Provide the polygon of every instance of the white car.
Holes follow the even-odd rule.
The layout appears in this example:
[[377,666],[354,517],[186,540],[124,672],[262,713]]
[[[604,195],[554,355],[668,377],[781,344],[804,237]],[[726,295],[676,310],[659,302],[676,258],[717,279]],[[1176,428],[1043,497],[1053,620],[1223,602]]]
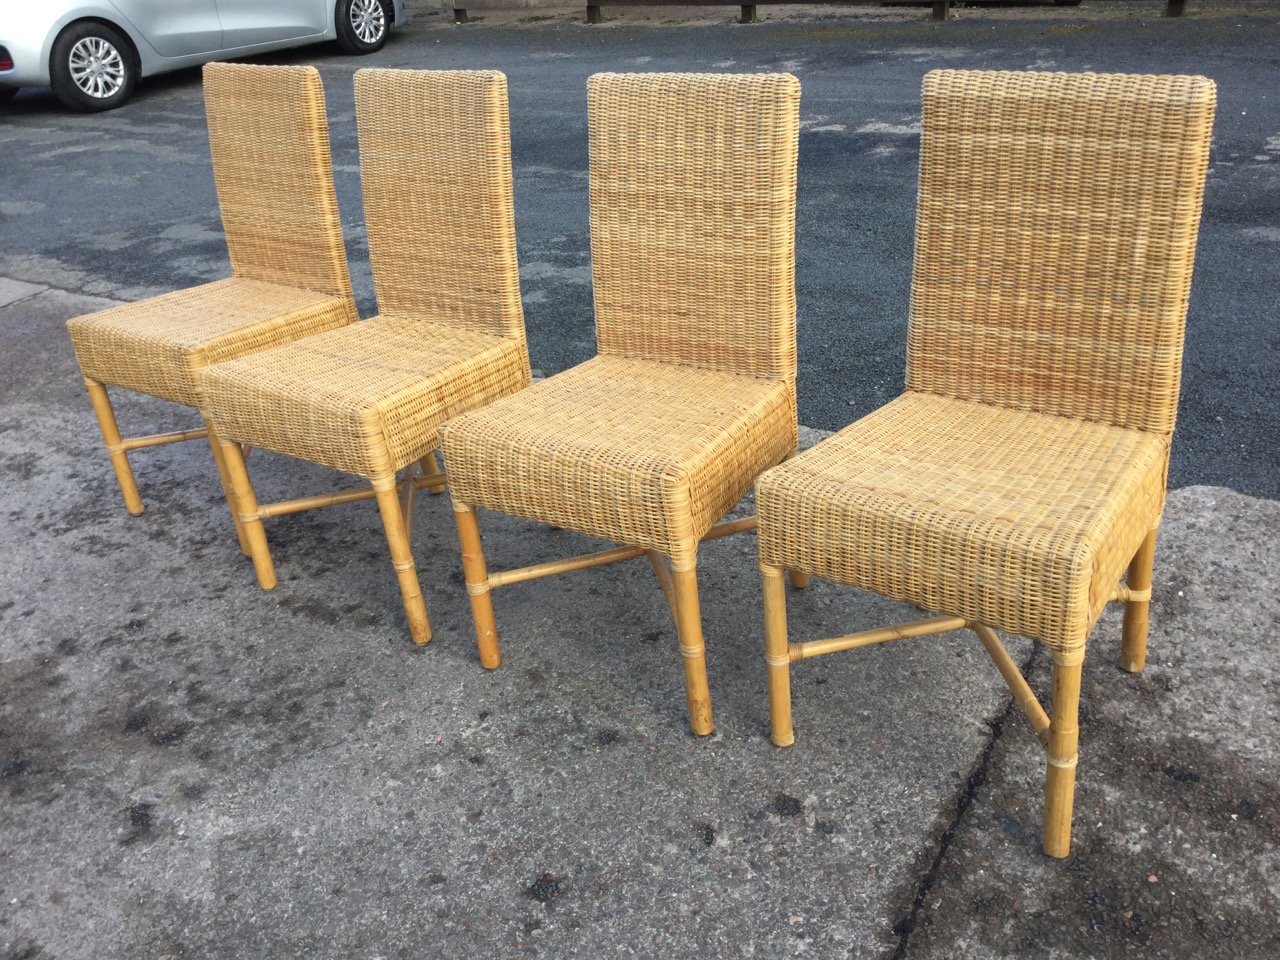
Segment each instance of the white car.
[[380,50],[391,30],[405,23],[404,0],[0,0],[0,104],[9,101],[21,86],[49,86],[65,105],[81,111],[108,110],[125,103],[141,77],[209,62],[334,39],[345,52],[359,54]]

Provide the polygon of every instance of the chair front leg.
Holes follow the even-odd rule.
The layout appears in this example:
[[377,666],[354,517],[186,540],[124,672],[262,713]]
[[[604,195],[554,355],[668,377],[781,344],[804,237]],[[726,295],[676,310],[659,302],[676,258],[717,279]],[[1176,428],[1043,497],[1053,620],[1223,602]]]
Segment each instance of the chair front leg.
[[426,644],[431,638],[431,631],[424,599],[422,593],[398,495],[395,474],[372,480],[394,568],[396,572],[411,636],[415,644]]
[[454,499],[453,504],[461,547],[464,574],[471,607],[481,663],[487,669],[495,669],[501,664],[501,659],[486,564],[482,549],[475,509]]
[[692,731],[699,736],[713,733],[711,705],[706,671],[705,648],[700,612],[695,559],[685,567],[672,563],[672,573],[676,603],[676,623],[680,650],[684,667],[689,718]]
[[232,485],[233,499],[249,549],[259,584],[264,589],[272,589],[278,583],[261,518],[258,514],[259,505],[247,472],[243,450],[239,444],[218,438],[218,444]]
[[1129,599],[1125,605],[1122,633],[1121,667],[1131,673],[1141,672],[1145,666],[1149,617],[1150,597],[1157,531],[1152,529],[1148,534],[1129,565],[1126,581],[1130,591],[1142,593],[1145,599]]
[[763,590],[764,628],[772,739],[775,746],[784,747],[794,743],[790,685],[790,667],[786,615],[786,601],[782,568],[760,564]]
[[1069,854],[1079,738],[1078,721],[1083,654],[1081,650],[1069,657],[1060,657],[1055,651],[1052,684],[1051,711],[1047,755],[1047,767],[1043,837],[1043,849],[1048,856],[1063,858]]
[[124,448],[117,421],[105,385],[85,376],[85,382],[96,417],[128,512],[134,516],[144,513],[144,506]]
[[208,438],[228,506],[231,513],[241,552],[247,557],[251,556],[250,545],[241,519],[231,478],[216,432],[212,425],[206,420],[208,431]]

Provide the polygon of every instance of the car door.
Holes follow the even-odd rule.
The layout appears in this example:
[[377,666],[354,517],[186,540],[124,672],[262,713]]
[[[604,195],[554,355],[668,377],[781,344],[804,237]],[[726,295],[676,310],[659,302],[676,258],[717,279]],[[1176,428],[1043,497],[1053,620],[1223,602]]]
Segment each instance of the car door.
[[334,0],[217,0],[218,11],[222,23],[224,48],[231,49],[316,36],[324,33],[327,26],[329,10]]
[[220,49],[222,45],[222,32],[216,0],[111,0],[114,6],[160,56],[170,58],[201,54]]

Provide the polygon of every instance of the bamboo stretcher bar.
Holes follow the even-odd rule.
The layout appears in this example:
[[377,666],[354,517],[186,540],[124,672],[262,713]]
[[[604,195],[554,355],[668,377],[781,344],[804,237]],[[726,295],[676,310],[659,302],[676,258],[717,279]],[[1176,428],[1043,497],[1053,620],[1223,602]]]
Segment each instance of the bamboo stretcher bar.
[[[319,495],[260,505],[256,515],[261,519],[291,514],[322,507],[373,499],[377,496],[373,488],[362,488],[335,493]],[[401,481],[400,487],[411,487],[416,490],[442,483],[443,474],[426,477],[420,476]]]
[[1037,737],[1043,746],[1048,746],[1050,720],[1022,673],[995,632],[990,627],[977,623],[969,625],[978,636],[1020,707],[1030,722]]
[[[580,556],[523,567],[489,573],[487,586],[491,589],[511,584],[613,563],[645,555],[648,551],[643,547],[623,546]],[[756,516],[716,524],[702,539],[703,542],[754,529],[759,525]],[[658,574],[661,584],[662,575]],[[668,590],[664,584],[664,593]]]
[[873,645],[894,640],[912,638],[964,628],[970,624],[962,617],[940,617],[859,632],[839,637],[789,644],[788,649],[791,663],[829,653]]
[[1133,589],[1126,584],[1120,583],[1110,597],[1108,602],[1115,602],[1117,601],[1128,602],[1132,601],[1143,602],[1151,600],[1151,590],[1149,587],[1143,590],[1137,590]]
[[125,451],[185,441],[193,439],[205,438],[209,435],[207,428],[179,431],[133,438],[121,439],[120,449]]

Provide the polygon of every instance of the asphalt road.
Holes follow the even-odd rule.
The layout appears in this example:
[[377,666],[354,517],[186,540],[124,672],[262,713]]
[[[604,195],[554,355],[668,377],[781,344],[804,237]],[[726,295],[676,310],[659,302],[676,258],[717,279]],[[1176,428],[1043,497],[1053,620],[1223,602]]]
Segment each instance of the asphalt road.
[[[932,67],[951,67],[1203,73],[1219,84],[1219,110],[1189,318],[1181,413],[1172,462],[1170,485],[1213,484],[1268,498],[1280,498],[1280,322],[1275,307],[1280,274],[1280,14],[1254,5],[1240,15],[1173,19],[1081,19],[1070,10],[1019,21],[885,22],[826,19],[738,27],[725,24],[678,28],[621,22],[596,29],[560,18],[537,23],[452,27],[442,15],[420,15],[379,54],[361,60],[322,46],[274,56],[268,62],[316,62],[326,81],[338,191],[362,313],[375,312],[361,221],[351,75],[360,66],[502,69],[509,76],[520,254],[533,363],[552,373],[592,355],[584,79],[596,71],[792,71],[803,83],[797,246],[802,423],[836,429],[897,395],[902,383],[917,160],[920,79]],[[97,117],[68,114],[44,91],[25,91],[0,113],[0,276],[127,300],[212,279],[228,273],[208,158],[198,70],[148,80],[125,109]],[[462,190],[468,189],[466,170],[440,170]],[[447,257],[448,250],[423,250],[423,257]]]

